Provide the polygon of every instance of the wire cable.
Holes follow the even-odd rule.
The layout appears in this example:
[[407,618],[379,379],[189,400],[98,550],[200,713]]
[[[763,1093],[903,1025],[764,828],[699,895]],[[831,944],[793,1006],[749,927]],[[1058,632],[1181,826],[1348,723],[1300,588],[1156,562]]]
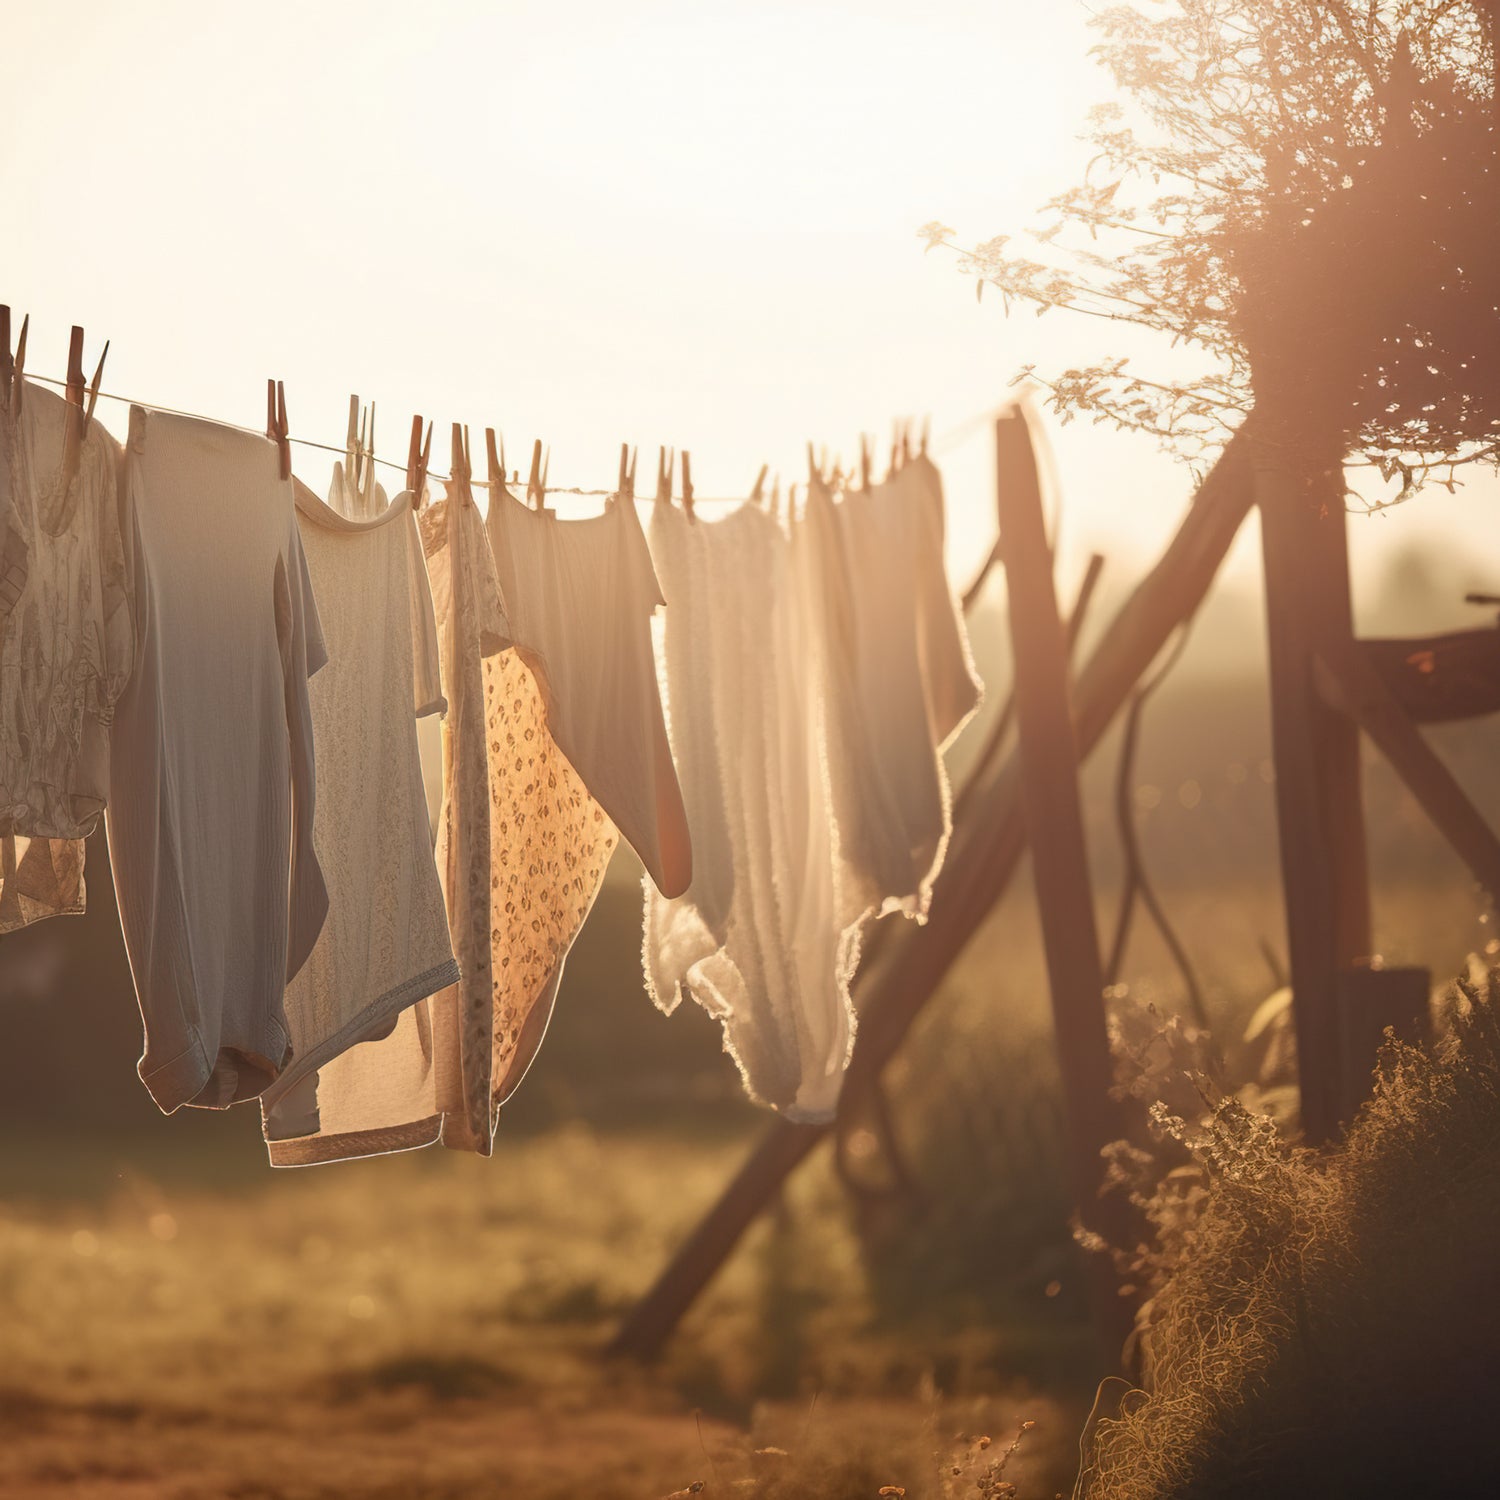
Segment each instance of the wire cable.
[[[107,391],[99,390],[99,398],[164,414],[217,423],[234,430],[259,436],[263,435],[257,429],[222,421],[217,418]],[[973,416],[940,436],[931,444],[932,452],[943,453],[949,451],[977,432],[1003,408],[994,408]],[[560,495],[579,498],[608,498],[617,493],[615,488],[600,489],[579,487],[547,486],[543,492],[547,495]],[[288,442],[320,451],[336,454],[348,454],[347,444],[336,445],[289,434]],[[732,505],[745,503],[747,495],[722,497],[694,497],[694,505]],[[67,381],[31,372],[27,370],[23,378],[59,388],[66,388]],[[405,473],[406,464],[367,453],[367,458],[377,465]],[[444,483],[451,482],[451,475],[429,471],[428,478]],[[490,489],[490,480],[473,477],[470,481],[471,487]],[[519,470],[506,483],[520,484]]]

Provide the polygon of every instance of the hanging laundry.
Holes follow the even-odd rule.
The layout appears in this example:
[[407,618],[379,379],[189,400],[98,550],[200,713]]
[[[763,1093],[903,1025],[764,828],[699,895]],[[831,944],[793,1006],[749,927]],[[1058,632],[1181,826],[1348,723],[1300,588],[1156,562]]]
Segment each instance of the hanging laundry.
[[442,724],[443,800],[438,821],[436,863],[453,948],[460,970],[458,981],[402,1012],[391,1035],[351,1047],[318,1072],[316,1130],[295,1138],[268,1141],[273,1165],[307,1165],[422,1147],[446,1138],[445,1121],[451,1117],[456,1140],[461,1121],[472,1124],[465,1100],[472,1097],[486,1139],[490,1126],[488,1058],[483,1073],[459,1048],[466,1018],[487,1028],[493,1004],[490,845],[490,802],[482,661],[508,646],[509,629],[480,515],[471,500],[466,477],[450,482],[448,494],[417,512],[437,630],[442,684],[449,710]]
[[849,988],[858,956],[859,923],[843,924],[835,912],[832,832],[822,766],[821,717],[809,637],[816,624],[793,563],[791,543],[776,520],[750,502],[718,521],[695,520],[659,498],[649,522],[651,551],[668,600],[662,640],[671,744],[683,782],[694,851],[693,881],[681,898],[668,900],[646,882],[644,958],[648,991],[668,1014],[687,993],[723,1024],[725,1048],[737,1063],[748,1094],[798,1121],[827,1120],[834,1110],[855,1031]]
[[924,921],[951,831],[951,794],[941,751],[977,707],[983,690],[974,673],[959,613],[947,581],[942,550],[941,491],[928,476],[903,468],[880,485],[835,496],[819,475],[812,475],[798,539],[806,581],[819,605],[830,797],[836,826],[838,907],[843,921],[898,911]]
[[[398,510],[403,506],[408,522],[400,530],[406,546],[408,575],[414,582],[408,594],[415,716],[420,719],[447,712],[440,682],[440,657],[435,615],[421,534],[410,492],[404,490],[394,502]],[[357,486],[350,478],[348,469],[335,462],[327,505],[345,519],[365,519],[386,515],[392,504],[384,488],[373,480],[373,468],[369,469],[366,484]],[[301,499],[311,493],[298,486],[299,512]]]
[[[287,986],[285,1006],[292,1047],[291,1062],[260,1097],[268,1141],[317,1133],[319,1096],[338,1092],[338,1074],[321,1087],[318,1072],[356,1044],[390,1035],[401,1011],[459,980],[432,849],[413,714],[443,712],[430,593],[410,497],[389,505],[379,489],[361,507],[371,518],[351,519],[353,491],[336,465],[327,504],[297,484],[297,523],[323,622],[328,661],[308,686],[319,781],[313,840],[330,899],[327,920],[306,964]],[[426,617],[428,629],[413,636],[412,617]]]
[[955,738],[979,706],[984,691],[975,666],[963,615],[947,579],[945,559],[946,508],[940,471],[928,455],[925,437],[917,454],[901,466],[889,482],[899,495],[909,493],[926,518],[925,526],[910,517],[920,536],[919,559],[915,572],[919,658],[928,699],[929,722],[935,744],[942,750]]
[[0,933],[49,916],[84,910],[83,839],[96,826],[109,789],[109,724],[133,665],[132,578],[117,493],[120,448],[96,421],[87,420],[71,476],[64,472],[67,433],[83,420],[82,411],[42,385],[17,381],[9,405],[0,404],[0,765]]
[[553,511],[532,509],[501,488],[489,511],[487,526],[518,652],[533,672],[545,698],[549,732],[572,767],[636,853],[658,889],[669,898],[683,893],[692,878],[693,854],[682,794],[667,737],[651,639],[651,616],[664,602],[633,498],[613,497],[598,517],[563,521]]
[[327,658],[295,515],[292,482],[282,477],[277,444],[215,423],[132,407],[124,470],[126,508],[135,523],[137,669],[116,707],[112,733],[107,828],[121,923],[146,1031],[140,1076],[165,1113],[187,1104],[218,1108],[259,1095],[281,1072],[291,1044],[283,1003],[287,984],[311,954],[327,913],[327,893],[314,848],[315,764],[307,680]]

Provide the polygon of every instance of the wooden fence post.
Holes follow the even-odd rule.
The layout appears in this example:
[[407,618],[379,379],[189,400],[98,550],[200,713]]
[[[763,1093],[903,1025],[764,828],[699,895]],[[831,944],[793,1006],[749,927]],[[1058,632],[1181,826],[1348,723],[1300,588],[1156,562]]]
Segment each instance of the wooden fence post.
[[1261,518],[1278,828],[1304,1132],[1313,1145],[1326,1141],[1337,1127],[1340,1066],[1336,1000],[1341,973],[1370,955],[1371,936],[1358,726],[1324,701],[1315,676],[1320,644],[1341,652],[1353,640],[1342,469],[1335,452],[1321,471],[1301,465],[1270,441],[1256,443],[1256,495]]
[[[1063,626],[1057,608],[1041,490],[1029,424],[1018,409],[996,420],[997,489],[1002,557],[1006,575],[1025,829],[1029,845],[1051,994],[1057,1052],[1067,1118],[1073,1191],[1082,1223],[1118,1247],[1130,1217],[1119,1198],[1101,1199],[1104,1176],[1103,1148],[1126,1135],[1122,1111],[1112,1096],[1114,1077],[1103,992],[1104,982],[1078,779],[1079,752],[1070,700],[1070,679]],[[1129,1331],[1132,1309],[1122,1298],[1111,1261],[1095,1253],[1087,1261],[1095,1325],[1115,1362]]]

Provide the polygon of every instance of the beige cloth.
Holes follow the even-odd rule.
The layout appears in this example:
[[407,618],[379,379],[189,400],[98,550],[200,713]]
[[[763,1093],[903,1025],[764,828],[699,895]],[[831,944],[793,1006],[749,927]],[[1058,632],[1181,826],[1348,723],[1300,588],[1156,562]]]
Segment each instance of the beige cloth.
[[486,523],[514,640],[546,697],[547,724],[558,746],[665,896],[681,895],[692,879],[692,848],[684,804],[666,732],[651,636],[651,616],[664,603],[634,501],[610,499],[601,515],[572,521],[530,508],[501,488],[489,507]]
[[282,1004],[287,984],[310,955],[327,913],[327,895],[314,847],[315,765],[307,678],[326,660],[321,630],[294,513],[293,484],[281,478],[277,446],[261,437],[200,420],[132,407],[125,466],[126,501],[135,526],[137,669],[116,707],[112,736],[107,826],[119,914],[147,1036],[139,1072],[160,1107],[168,1113],[184,1103],[220,1108],[262,1092],[285,1064],[291,1039]]
[[772,516],[748,503],[719,521],[691,520],[667,503],[653,507],[649,533],[653,558],[668,601],[661,644],[672,750],[681,774],[693,842],[693,881],[684,895],[670,902],[646,881],[643,958],[649,992],[667,1013],[688,993],[723,1025],[725,1050],[736,1060],[748,1095],[799,1121],[827,1120],[834,1110],[855,1033],[850,986],[858,955],[859,923],[843,924],[836,912],[832,836],[823,767],[822,719],[814,669],[816,616],[793,563],[790,541]]
[[83,840],[96,824],[108,793],[108,729],[116,702],[133,668],[132,578],[117,489],[120,448],[96,421],[87,425],[74,478],[64,490],[62,477],[65,435],[78,410],[48,388],[26,381],[19,392],[21,411],[0,407],[0,933],[49,916],[84,910]]
[[48,917],[62,915],[82,915],[86,908],[86,891],[84,873],[86,844],[84,840],[40,839],[9,836],[0,839],[0,935]]
[[[402,528],[408,555],[407,567],[410,578],[421,582],[410,590],[408,613],[413,665],[414,709],[418,719],[447,712],[439,680],[440,660],[435,617],[421,537],[409,491],[398,496],[398,503],[406,502],[411,511],[409,523]],[[351,482],[344,465],[335,462],[327,505],[339,515],[350,520],[366,520],[385,515],[390,504],[385,488],[369,477],[362,488]]]
[[973,713],[982,695],[944,565],[941,487],[926,459],[906,466],[881,485],[834,498],[824,483],[812,481],[798,539],[811,589],[822,601],[823,695],[827,701],[828,775],[836,832],[840,915],[843,921],[898,911],[924,921],[951,832],[951,793],[941,751]]
[[[297,485],[298,526],[322,617],[329,660],[308,688],[319,777],[313,840],[329,894],[329,915],[309,960],[287,987],[285,1006],[292,1039],[292,1061],[260,1098],[267,1141],[315,1133],[321,1100],[337,1111],[341,1079],[333,1060],[359,1043],[390,1034],[401,1011],[459,979],[433,856],[412,707],[441,711],[435,631],[426,633],[432,651],[424,658],[422,633],[413,641],[412,617],[432,617],[430,592],[409,494],[367,519],[350,519],[342,469],[336,466],[328,504]],[[322,1070],[328,1075],[299,1089],[302,1080]]]

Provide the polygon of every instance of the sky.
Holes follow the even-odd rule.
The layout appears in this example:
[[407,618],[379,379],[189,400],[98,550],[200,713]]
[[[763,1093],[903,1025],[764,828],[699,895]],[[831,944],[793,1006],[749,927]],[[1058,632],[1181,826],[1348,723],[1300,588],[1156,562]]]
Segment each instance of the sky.
[[[918,228],[938,218],[969,242],[1028,227],[1042,202],[1082,177],[1089,153],[1078,138],[1089,105],[1112,97],[1107,75],[1090,60],[1089,6],[1072,0],[927,0],[927,4],[637,0],[630,4],[455,0],[400,4],[265,0],[255,6],[10,0],[0,173],[8,232],[0,259],[0,299],[33,316],[28,368],[62,376],[70,323],[87,328],[86,368],[109,337],[105,389],[249,425],[263,426],[265,377],[285,380],[292,435],[342,443],[351,392],[376,403],[378,453],[402,461],[413,412],[438,420],[433,468],[446,467],[449,423],[497,426],[522,469],[534,436],[550,444],[552,482],[600,489],[613,483],[621,441],[640,445],[643,490],[660,443],[690,449],[699,495],[741,496],[762,464],[798,479],[808,439],[852,461],[861,430],[887,444],[894,417],[928,415],[949,483],[952,570],[962,579],[989,547],[994,530],[992,443],[983,416],[1007,399],[1020,366],[1059,367],[1116,352],[1092,319],[1004,313],[996,298],[979,303],[948,252],[925,253]],[[1142,568],[1175,527],[1191,488],[1189,471],[1139,437],[1047,423],[1065,510],[1064,575],[1097,545],[1125,572]],[[1437,537],[1465,562],[1500,569],[1493,483],[1435,495],[1351,527],[1358,579],[1373,577],[1406,540]],[[321,489],[333,456],[297,448],[297,472]],[[1246,530],[1231,576],[1252,579],[1256,539]],[[100,408],[119,433],[125,408]]]

